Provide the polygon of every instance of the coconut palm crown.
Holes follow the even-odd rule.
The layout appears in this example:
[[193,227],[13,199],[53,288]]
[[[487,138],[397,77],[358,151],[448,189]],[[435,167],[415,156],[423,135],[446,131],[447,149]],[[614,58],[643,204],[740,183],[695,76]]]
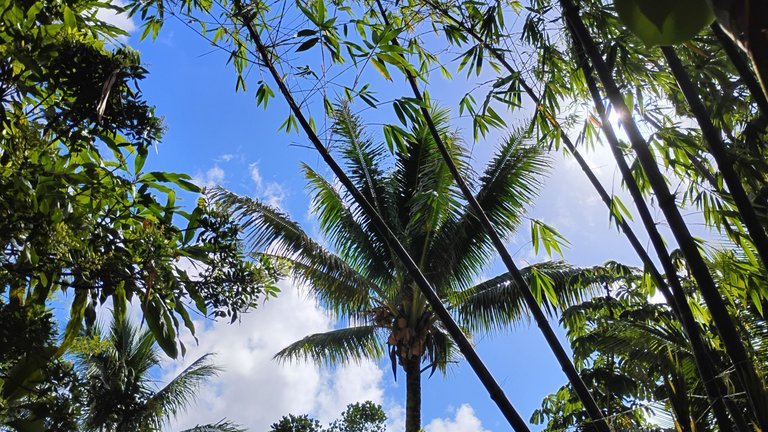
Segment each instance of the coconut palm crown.
[[[151,374],[152,370],[158,368],[161,362],[160,350],[151,331],[139,327],[123,316],[114,318],[102,343],[103,347],[95,352],[86,352],[78,355],[81,369],[85,372],[85,414],[81,430],[104,432],[162,431],[165,425],[188,408],[195,399],[197,390],[208,379],[216,375],[221,370],[213,364],[211,354],[206,354],[195,361],[161,388],[157,388]],[[183,432],[239,432],[244,431],[233,423],[224,419],[214,424],[200,425]],[[102,334],[101,330],[97,328],[95,334]]]
[[[388,355],[396,378],[398,365],[406,374],[406,432],[420,430],[421,372],[444,370],[456,353],[451,340],[413,280],[391,250],[386,239],[347,194],[339,191],[333,182],[306,165],[302,165],[313,197],[313,211],[332,251],[310,238],[299,225],[280,211],[261,202],[218,189],[211,194],[239,218],[252,248],[289,264],[293,275],[326,307],[337,314],[347,326],[327,332],[310,335],[278,352],[277,359],[306,359],[331,365]],[[426,124],[416,120],[404,135],[403,145],[392,152],[365,133],[361,119],[342,107],[337,112],[333,147],[342,155],[349,177],[390,227],[458,320],[469,332],[502,328],[525,315],[525,307],[515,284],[507,273],[476,285],[478,276],[493,256],[491,242],[455,185]],[[513,234],[537,191],[538,180],[549,164],[540,146],[527,144],[520,133],[508,136],[479,178],[470,170],[466,151],[457,135],[447,127],[447,111],[436,111],[433,118],[458,168],[475,189],[477,199],[502,236]],[[568,305],[580,298],[581,291],[562,289],[576,270],[559,263],[546,263],[524,269],[524,274],[545,276],[553,293]],[[555,305],[542,298],[549,311]]]

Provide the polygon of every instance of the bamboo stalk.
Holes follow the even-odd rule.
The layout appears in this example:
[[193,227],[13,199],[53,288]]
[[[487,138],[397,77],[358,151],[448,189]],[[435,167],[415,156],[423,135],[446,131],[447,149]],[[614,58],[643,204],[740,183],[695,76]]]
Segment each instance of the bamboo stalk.
[[300,125],[317,151],[355,201],[362,209],[377,230],[383,234],[416,283],[434,311],[446,327],[446,329],[457,344],[460,350],[503,414],[515,431],[529,432],[528,426],[512,405],[495,379],[477,354],[469,341],[440,300],[435,291],[408,253],[374,208],[357,189],[314,132],[274,65],[268,52],[252,22],[254,15],[245,11],[240,0],[235,0],[235,16],[239,18],[253,40],[263,63],[267,68]]
[[[507,269],[520,289],[524,300],[541,332],[592,421],[595,428],[601,432],[610,432],[611,430],[600,409],[579,374],[566,351],[558,339],[547,318],[536,299],[488,217],[465,182],[453,161],[432,119],[428,109],[422,105],[420,109],[439,151],[456,183],[489,237]],[[423,96],[418,86],[415,76],[406,69],[404,72],[415,98],[423,102]],[[380,12],[385,25],[390,26],[385,10],[380,0],[376,0]],[[400,46],[396,37],[391,40],[393,45]]]
[[744,82],[755,102],[758,106],[764,116],[768,116],[768,100],[763,92],[759,82],[758,82],[749,66],[742,56],[739,50],[718,23],[713,23],[710,27],[737,71]]
[[752,203],[744,189],[741,181],[733,166],[732,160],[722,139],[720,131],[716,129],[711,120],[711,116],[699,97],[696,89],[682,63],[672,47],[666,46],[661,49],[680,88],[699,125],[709,149],[717,164],[743,222],[763,263],[764,268],[768,269],[768,237],[754,210]]
[[582,45],[607,93],[612,105],[618,112],[639,162],[643,168],[656,195],[658,202],[683,253],[693,276],[711,313],[717,330],[739,378],[747,391],[747,396],[752,406],[757,424],[763,430],[768,430],[768,417],[763,412],[768,406],[763,386],[732,319],[693,237],[690,232],[663,177],[647,144],[624,101],[623,97],[594,42],[580,17],[578,10],[571,0],[559,0],[565,16],[570,24],[569,29]]
[[[634,187],[639,201],[635,200],[645,227],[670,282],[673,287],[671,291],[651,258],[627,222],[622,218],[618,218],[618,223],[631,245],[640,258],[691,341],[694,358],[700,373],[717,421],[725,429],[731,425],[725,410],[725,405],[729,405],[729,410],[734,418],[740,431],[746,431],[747,427],[738,409],[727,401],[723,401],[723,392],[724,386],[712,361],[711,354],[703,342],[698,324],[692,314],[673,264],[646,204],[636,185],[622,154],[614,152],[624,182]],[[523,89],[550,122],[561,131],[562,140],[610,211],[612,206],[612,200],[607,192],[553,115],[547,112],[540,99],[521,76],[518,81]],[[511,74],[516,72],[500,51],[486,42],[470,27],[430,0],[424,0],[428,5],[458,26],[466,33],[483,45],[502,65]],[[612,149],[618,149],[618,143],[614,134],[590,71],[584,70],[585,76],[602,123],[602,127],[611,129],[607,134]]]

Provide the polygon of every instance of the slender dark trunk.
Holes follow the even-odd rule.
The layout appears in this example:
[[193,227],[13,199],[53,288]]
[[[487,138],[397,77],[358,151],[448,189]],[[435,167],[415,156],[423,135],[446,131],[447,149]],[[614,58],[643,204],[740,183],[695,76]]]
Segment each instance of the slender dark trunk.
[[764,412],[768,406],[762,381],[756,371],[732,319],[693,237],[686,224],[648,146],[638,127],[597,47],[581,19],[578,10],[571,0],[560,0],[564,15],[570,24],[569,28],[582,45],[598,75],[613,106],[619,114],[633,148],[653,190],[660,206],[680,247],[708,307],[721,340],[732,361],[738,377],[745,386],[757,425],[763,430],[768,430],[768,417]]
[[405,424],[405,432],[419,432],[421,425],[421,373],[420,358],[413,358],[406,361],[404,368],[406,376],[406,401]]
[[[663,285],[660,290],[680,322],[691,344],[694,358],[717,422],[723,430],[728,429],[731,423],[726,413],[726,403],[723,397],[725,386],[720,378],[712,360],[712,354],[703,342],[699,326],[693,315],[687,300],[675,267],[667,250],[663,239],[657,228],[649,208],[619,147],[619,142],[611,125],[591,68],[579,41],[574,39],[574,47],[595,107],[601,119],[601,124],[607,141],[618,167],[623,180],[632,197],[646,231],[667,276],[669,287]],[[747,431],[746,425],[738,409],[730,409],[731,415],[740,430]]]
[[715,35],[742,79],[759,108],[764,116],[768,116],[768,99],[762,90],[759,83],[753,74],[748,64],[743,58],[741,53],[734,43],[716,21],[710,27]]
[[729,155],[720,133],[712,123],[710,114],[702,102],[682,63],[672,47],[665,46],[661,49],[684,96],[702,131],[704,137],[721,173],[743,222],[749,233],[765,268],[768,269],[768,237],[754,210],[752,203],[743,187],[740,179],[733,166],[732,159]]
[[[480,221],[482,226],[522,294],[524,300],[536,323],[566,376],[597,430],[601,432],[607,432],[611,431],[601,411],[575,367],[569,356],[558,339],[541,307],[536,299],[488,217],[465,182],[457,168],[441,137],[427,108],[422,104],[420,110],[441,155],[454,180],[473,211]],[[416,99],[423,102],[423,98],[414,75],[406,69],[404,73]],[[382,5],[380,0],[376,0],[380,12],[385,25],[389,26],[386,11]],[[396,46],[400,46],[396,36],[391,43]]]
[[256,15],[253,11],[245,11],[241,0],[234,0],[235,14],[232,18],[234,22],[241,21],[255,45],[262,64],[266,67],[300,126],[322,158],[372,223],[374,227],[385,239],[425,297],[434,312],[443,324],[451,337],[502,413],[515,431],[526,432],[530,430],[526,423],[515,409],[498,383],[482,361],[466,336],[447,310],[429,282],[397,238],[374,208],[359,191],[328,151],[309,123],[274,65],[270,54],[253,24],[253,20]]

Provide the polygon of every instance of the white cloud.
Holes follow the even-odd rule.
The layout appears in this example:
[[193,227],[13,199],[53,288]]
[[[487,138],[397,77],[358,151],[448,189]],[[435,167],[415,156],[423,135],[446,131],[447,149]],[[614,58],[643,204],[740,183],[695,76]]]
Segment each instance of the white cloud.
[[453,419],[447,419],[441,418],[433,419],[425,428],[425,432],[490,432],[483,427],[480,421],[475,415],[474,411],[470,405],[466,404],[462,404],[457,410]]
[[283,185],[277,182],[265,182],[259,168],[258,163],[251,163],[248,168],[249,175],[254,184],[258,196],[263,199],[266,203],[273,207],[282,208],[286,195],[286,191]]
[[184,361],[168,364],[164,370],[164,381],[176,374],[201,355],[210,352],[218,353],[214,362],[225,370],[198,392],[198,400],[194,407],[177,419],[178,428],[217,421],[225,417],[255,431],[265,430],[282,416],[289,414],[310,414],[325,422],[337,417],[347,404],[367,400],[382,403],[383,393],[381,382],[384,374],[373,362],[367,362],[330,369],[303,362],[278,363],[271,358],[279,350],[309,334],[332,329],[333,321],[324,310],[289,283],[281,283],[282,291],[278,298],[267,301],[262,307],[244,316],[239,324],[230,325],[225,322],[208,324],[197,322],[199,345],[190,340],[185,341],[188,351]]
[[[112,9],[103,8],[99,8],[96,15],[98,19],[99,19],[115,26],[129,33],[135,31],[137,27],[133,19],[129,17],[127,13],[123,12],[118,13],[118,12]],[[116,6],[122,7],[126,5],[125,1],[117,0],[112,0],[111,3]]]
[[193,182],[199,186],[208,188],[223,185],[226,174],[224,170],[217,165],[215,165],[203,174],[198,172],[193,178]]

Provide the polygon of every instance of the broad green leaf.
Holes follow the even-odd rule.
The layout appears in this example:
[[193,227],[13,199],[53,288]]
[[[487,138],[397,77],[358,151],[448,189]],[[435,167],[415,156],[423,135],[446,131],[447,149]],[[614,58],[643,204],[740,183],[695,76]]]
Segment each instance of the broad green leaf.
[[706,0],[615,0],[615,7],[622,22],[640,39],[647,45],[672,45],[682,43],[691,39],[714,20],[714,16]]

